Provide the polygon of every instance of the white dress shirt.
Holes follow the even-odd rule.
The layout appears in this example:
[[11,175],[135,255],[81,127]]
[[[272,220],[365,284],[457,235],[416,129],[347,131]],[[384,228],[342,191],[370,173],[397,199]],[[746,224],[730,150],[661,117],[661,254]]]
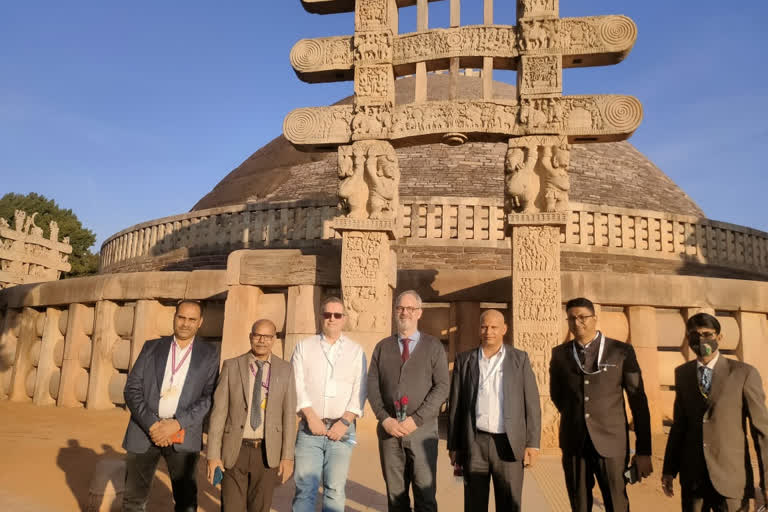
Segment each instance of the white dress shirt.
[[706,365],[701,362],[701,361],[697,359],[697,371],[698,373],[698,368],[705,366],[709,368],[710,370],[714,371],[715,366],[720,356],[719,350],[715,355]]
[[[162,419],[173,418],[176,412],[182,389],[186,380],[191,360],[191,353],[194,343],[194,338],[184,349],[180,348],[175,337],[174,337],[170,346],[164,375],[161,387],[161,393],[158,408],[158,416]],[[175,348],[175,362],[178,368],[174,374],[173,368],[174,350]]]
[[505,349],[503,345],[498,352],[489,358],[485,358],[482,347],[478,348],[478,362],[479,368],[478,389],[476,405],[476,429],[490,433],[504,433],[503,396],[503,366],[505,355]]
[[348,411],[355,414],[359,417],[363,415],[364,404],[367,396],[366,391],[367,371],[365,354],[360,345],[350,340],[343,335],[333,344],[328,343],[321,333],[299,342],[294,351],[292,358],[297,394],[297,411],[310,406],[320,418],[336,419]]

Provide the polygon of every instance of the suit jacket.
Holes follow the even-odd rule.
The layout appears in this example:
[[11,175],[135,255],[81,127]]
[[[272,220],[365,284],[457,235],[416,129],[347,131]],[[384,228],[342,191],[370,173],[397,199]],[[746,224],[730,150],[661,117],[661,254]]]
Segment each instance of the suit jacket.
[[[541,420],[540,399],[536,380],[527,353],[506,345],[503,366],[503,422],[506,435],[516,460],[520,460],[526,447],[540,448]],[[478,348],[458,354],[454,365],[449,402],[448,449],[466,456],[471,446],[477,431],[476,422],[476,407],[479,382],[479,357]]]
[[752,469],[747,448],[747,431],[746,420],[749,420],[760,469],[760,486],[765,489],[768,464],[768,416],[761,379],[757,370],[749,364],[728,359],[721,354],[714,368],[709,399],[699,392],[697,363],[695,359],[675,368],[675,383],[674,422],[670,431],[664,460],[663,473],[675,476],[679,473],[682,486],[692,490],[706,481],[707,474],[716,491],[725,497],[738,498],[744,496],[745,488],[752,488]]
[[[250,371],[248,367],[249,352],[224,362],[214,395],[214,402],[210,420],[207,450],[207,459],[212,460],[221,459],[225,468],[231,468],[236,463],[242,441],[245,424],[251,419],[247,417],[248,407],[248,397],[253,391],[248,387]],[[264,418],[264,441],[268,467],[277,467],[281,459],[293,460],[296,435],[296,390],[293,370],[291,364],[272,354],[270,359],[271,367],[269,390]]]
[[559,436],[560,447],[566,455],[580,454],[587,434],[601,457],[626,457],[628,453],[628,426],[624,398],[625,391],[632,413],[636,437],[636,454],[641,455],[651,455],[650,415],[641,373],[633,347],[628,344],[605,337],[604,353],[600,362],[604,371],[594,375],[585,375],[578,366],[573,355],[574,339],[553,348],[550,366],[550,395],[561,416]]
[[[421,331],[419,341],[411,352],[408,360],[403,365],[396,334],[379,341],[372,354],[368,375],[368,400],[375,415],[380,422],[390,417],[396,417],[394,402],[406,394],[409,400],[406,412],[419,427],[437,428],[437,419],[442,405],[448,397],[450,381],[445,350],[438,339]],[[376,431],[380,439],[391,437],[379,426]]]
[[[133,453],[145,453],[152,444],[149,434],[150,427],[160,419],[158,413],[161,387],[173,337],[163,337],[145,343],[134,365],[127,378],[124,390],[125,404],[132,413],[123,442],[123,448]],[[211,398],[218,373],[219,355],[219,346],[196,339],[193,343],[188,372],[181,393],[175,417],[185,431],[184,443],[172,445],[175,450],[193,452],[201,450],[203,422],[211,407]]]

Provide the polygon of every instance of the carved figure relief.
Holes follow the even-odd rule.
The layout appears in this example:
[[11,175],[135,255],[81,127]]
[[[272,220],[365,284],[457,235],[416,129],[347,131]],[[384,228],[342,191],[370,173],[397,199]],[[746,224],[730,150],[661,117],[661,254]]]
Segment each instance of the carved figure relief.
[[521,20],[519,25],[520,35],[518,42],[519,47],[521,51],[529,51],[554,49],[560,47],[560,41],[559,37],[560,27],[558,19],[542,19],[538,20]]
[[545,208],[546,212],[565,211],[568,209],[570,182],[568,172],[568,168],[570,161],[570,146],[567,145],[563,146],[545,146],[543,152],[541,161],[546,173],[544,176],[545,188]]
[[535,16],[550,15],[558,15],[558,0],[518,0],[518,18]]
[[355,28],[356,32],[370,31],[385,28],[388,23],[387,8],[387,0],[368,0],[360,2],[356,2],[355,7],[356,14],[355,21]]
[[600,39],[595,24],[588,19],[569,18],[562,20],[560,30],[562,39],[561,39],[564,49],[571,50],[586,49],[600,46]]
[[391,125],[391,104],[383,105],[359,105],[355,107],[355,112],[352,121],[352,138],[356,140],[382,138],[387,138]]
[[379,65],[377,66],[365,66],[357,67],[355,71],[355,93],[359,96],[390,98],[394,93],[394,78],[391,65]]
[[559,235],[558,231],[546,226],[523,226],[516,228],[514,254],[514,261],[515,269],[524,272],[559,272],[556,255],[559,250]]
[[391,32],[373,32],[357,33],[354,38],[354,57],[355,61],[359,62],[363,61],[368,62],[388,62],[392,60],[393,48]]
[[506,153],[505,162],[505,195],[507,206],[507,211],[526,212],[534,212],[538,211],[534,203],[538,195],[540,187],[540,181],[534,170],[538,157],[538,149],[536,145],[526,147],[510,147]]
[[386,141],[361,141],[349,146],[339,147],[339,176],[341,181],[339,188],[339,195],[348,217],[360,219],[395,219],[399,202],[399,188],[400,174],[397,156],[393,147]]
[[[549,55],[545,56],[523,56],[521,60],[522,77],[520,94],[535,94],[558,93],[562,92],[562,58],[558,55]],[[548,115],[548,122],[552,122],[551,115]]]

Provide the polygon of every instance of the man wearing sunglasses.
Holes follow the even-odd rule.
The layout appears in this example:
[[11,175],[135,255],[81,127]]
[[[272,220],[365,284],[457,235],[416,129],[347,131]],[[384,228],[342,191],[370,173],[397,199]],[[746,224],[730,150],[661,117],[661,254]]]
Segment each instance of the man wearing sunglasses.
[[575,339],[553,348],[550,366],[550,392],[552,401],[561,414],[559,438],[566,483],[573,512],[590,512],[592,508],[592,494],[595,481],[599,484],[606,512],[625,512],[629,507],[625,481],[625,473],[628,461],[628,428],[625,410],[624,393],[631,409],[636,437],[636,455],[631,463],[636,470],[630,472],[640,479],[652,474],[650,416],[640,368],[632,345],[605,337],[598,329],[594,305],[587,298],[575,298],[566,303],[566,312],[569,328]]
[[[759,480],[764,504],[768,496],[766,489],[768,465],[768,415],[760,374],[751,365],[724,357],[719,351],[719,344],[722,340],[721,327],[718,319],[706,313],[697,313],[686,322],[688,344],[698,358],[677,367],[675,371],[675,395],[673,424],[669,434],[663,466],[662,489],[667,496],[673,496],[673,479],[680,473],[682,511],[710,510],[728,512],[749,510],[749,495],[753,490],[755,480]],[[754,478],[747,449],[747,417],[758,459],[759,479]]]
[[292,358],[292,364],[296,380],[297,410],[301,418],[295,450],[295,477],[296,489],[292,507],[294,512],[314,512],[319,485],[323,486],[322,510],[329,512],[343,512],[345,504],[345,488],[352,451],[356,443],[355,434],[355,419],[362,416],[366,395],[366,365],[365,354],[361,347],[341,333],[347,320],[343,301],[336,297],[329,297],[322,302],[320,310],[321,324],[321,333],[301,341],[295,348]]
[[268,319],[259,319],[253,325],[249,336],[251,350],[237,357],[225,360],[214,394],[214,402],[210,420],[207,451],[209,481],[215,483],[220,477],[222,510],[261,512],[270,512],[274,487],[287,481],[293,472],[294,447],[296,431],[296,397],[293,370],[289,363],[272,354],[272,347],[276,339],[276,325]]

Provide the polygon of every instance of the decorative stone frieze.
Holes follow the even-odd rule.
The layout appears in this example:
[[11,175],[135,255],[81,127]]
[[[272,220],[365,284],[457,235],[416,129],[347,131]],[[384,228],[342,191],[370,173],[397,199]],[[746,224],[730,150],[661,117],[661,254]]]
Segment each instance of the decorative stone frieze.
[[289,113],[284,122],[284,134],[289,141],[301,148],[342,144],[347,144],[353,140],[365,138],[407,139],[433,135],[438,137],[455,132],[465,133],[470,141],[487,140],[487,134],[503,138],[536,134],[561,133],[568,136],[570,143],[581,142],[617,141],[627,139],[641,123],[643,112],[641,102],[632,96],[606,95],[523,99],[519,105],[511,102],[455,100],[398,105],[391,107],[368,106],[355,109],[351,106],[300,108]]
[[357,33],[353,36],[340,36],[299,40],[294,46],[290,55],[291,64],[301,80],[311,82],[351,80],[350,73],[356,62],[391,62],[395,67],[395,77],[413,73],[414,65],[419,62],[429,62],[431,70],[449,69],[447,59],[492,56],[494,69],[517,69],[517,57],[524,55],[558,54],[563,56],[563,67],[577,67],[613,64],[621,61],[629,52],[636,41],[637,27],[631,19],[617,14],[593,17],[569,18],[522,19],[518,25],[480,25],[449,28],[437,28],[426,31],[395,35],[390,30]]

